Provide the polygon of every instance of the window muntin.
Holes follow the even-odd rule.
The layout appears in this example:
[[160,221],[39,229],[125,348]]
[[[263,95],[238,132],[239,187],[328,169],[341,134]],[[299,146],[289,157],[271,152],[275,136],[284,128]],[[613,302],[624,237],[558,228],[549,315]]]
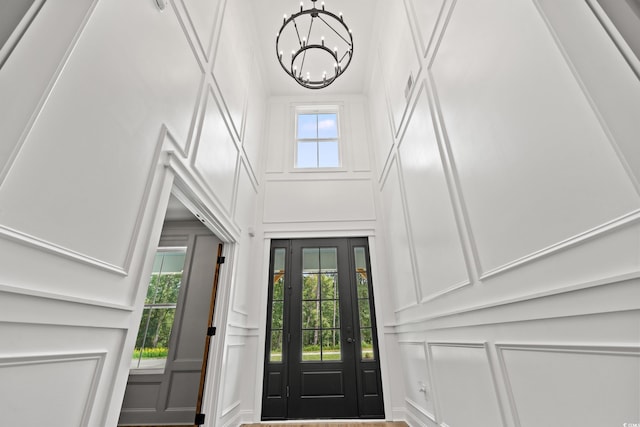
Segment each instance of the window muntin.
[[301,361],[338,361],[342,360],[340,332],[340,305],[338,289],[337,248],[303,248],[302,295],[302,324]]
[[336,168],[341,166],[340,152],[339,139],[340,141],[339,131],[338,114],[336,110],[322,112],[314,111],[298,110],[296,116],[296,150],[295,167],[299,169]]
[[173,326],[178,298],[182,283],[183,270],[186,256],[186,248],[159,248],[156,254],[139,329],[131,365],[131,369],[164,369],[166,362],[171,331]]

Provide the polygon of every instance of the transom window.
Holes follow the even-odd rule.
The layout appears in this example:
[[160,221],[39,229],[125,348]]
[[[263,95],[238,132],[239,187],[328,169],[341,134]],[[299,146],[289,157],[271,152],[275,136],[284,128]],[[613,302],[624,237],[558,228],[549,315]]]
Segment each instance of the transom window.
[[340,156],[338,114],[336,109],[320,111],[298,110],[296,116],[296,156],[295,167],[303,169],[306,168],[336,168],[341,166]]

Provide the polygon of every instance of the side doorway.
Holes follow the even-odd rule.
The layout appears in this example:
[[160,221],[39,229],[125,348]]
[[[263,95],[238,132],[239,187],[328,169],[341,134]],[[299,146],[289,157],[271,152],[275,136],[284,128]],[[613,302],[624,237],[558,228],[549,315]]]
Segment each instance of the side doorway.
[[272,240],[271,252],[268,308],[262,414],[262,420],[285,419],[384,418],[382,388],[367,238],[341,238],[333,239]]
[[203,361],[207,359],[208,340],[212,331],[209,327],[214,309],[221,258],[222,242],[186,209],[176,209],[178,201],[172,196],[162,232],[148,289],[134,353],[131,360],[131,368],[118,426],[178,424],[193,425],[200,407],[205,367]]

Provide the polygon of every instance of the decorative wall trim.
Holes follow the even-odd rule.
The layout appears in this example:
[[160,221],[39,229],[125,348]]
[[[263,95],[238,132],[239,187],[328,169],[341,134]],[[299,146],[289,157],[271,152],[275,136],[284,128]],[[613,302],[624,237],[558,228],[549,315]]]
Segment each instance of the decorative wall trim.
[[613,41],[616,46],[620,51],[624,58],[638,78],[640,79],[640,60],[636,56],[606,13],[598,3],[596,0],[585,0],[587,4]]
[[[396,333],[403,333],[397,329],[407,326],[423,324],[436,320],[487,310],[498,309],[505,306],[529,302],[534,300],[554,297],[569,293],[583,291],[598,287],[611,285],[633,280],[640,279],[640,270],[634,272],[581,283],[567,286],[549,291],[537,292],[513,298],[509,298],[486,304],[482,304],[457,310],[453,310],[434,315],[424,316],[395,324]],[[539,320],[537,319],[529,319],[528,321]],[[591,315],[597,313],[587,313]]]
[[624,227],[640,222],[640,209],[629,213],[586,231],[542,249],[498,267],[483,273],[479,278],[482,280],[498,275],[513,269],[559,252],[613,232]]
[[[454,159],[448,134],[446,128],[443,112],[441,108],[433,75],[429,71],[425,80],[426,91],[429,95],[428,99],[432,116],[437,143],[442,159],[445,177],[449,191],[451,201],[464,259],[467,270],[467,277],[473,283],[478,283],[481,270],[479,253],[474,236],[459,177]],[[456,0],[452,0],[452,11]]]
[[420,305],[437,299],[441,297],[457,291],[462,289],[472,284],[472,282],[468,279],[450,286],[443,290],[437,292],[431,293],[423,297],[420,301]]
[[4,46],[0,46],[0,70],[15,48],[18,43],[41,9],[46,0],[35,0],[29,8],[23,17],[4,44]]
[[[207,186],[202,182],[202,178],[198,175],[193,173],[187,165],[172,152],[167,152],[163,164],[175,173],[174,190],[174,194],[179,200],[193,211],[199,212],[204,219],[206,224],[214,233],[218,237],[225,243],[238,242],[241,231],[229,218],[228,214],[217,199],[211,195]],[[212,208],[210,209],[201,204],[195,204],[192,200],[197,200],[206,201],[207,205]],[[193,197],[189,197],[190,193]]]
[[234,181],[231,200],[229,200],[229,207],[222,202],[209,185],[196,166],[197,154],[200,143],[202,129],[204,125],[204,120],[208,102],[208,97],[204,97],[204,101],[201,110],[200,122],[198,126],[197,141],[194,145],[194,153],[191,157],[190,165],[194,175],[198,177],[203,188],[205,188],[210,200],[215,201],[217,207],[221,208],[226,217],[230,217],[233,206],[235,194],[237,189],[237,184],[238,175],[237,171],[240,154],[237,141],[235,139],[229,126],[228,119],[220,106],[220,103],[214,92],[212,87],[208,85],[208,91],[216,105],[225,124],[230,138],[233,142],[236,150],[236,162],[234,174]]
[[62,257],[72,261],[84,264],[111,273],[121,276],[127,276],[127,272],[124,268],[75,251],[53,243],[8,227],[4,225],[0,225],[0,237],[10,240],[28,247]]
[[[426,63],[427,70],[430,72],[438,52],[440,46],[446,32],[446,30],[451,21],[452,15],[458,0],[445,0],[445,3],[449,3],[449,9],[443,18],[439,18],[438,23],[443,19],[443,20],[439,34],[432,48],[429,56],[429,51],[427,51],[425,55]],[[444,4],[443,7],[444,10]]]
[[[488,342],[477,343],[471,342],[426,342],[428,363],[429,367],[429,372],[433,381],[432,389],[435,403],[435,407],[437,412],[438,420],[441,420],[441,409],[439,405],[438,393],[436,392],[437,386],[433,372],[433,361],[432,347],[438,347],[466,348],[483,349],[490,375],[500,416],[503,426],[508,426],[504,405],[500,398],[499,386],[493,364],[491,362],[492,359],[489,350]],[[443,421],[441,425],[446,425]]]
[[635,347],[629,346],[569,345],[543,344],[520,344],[496,343],[495,346],[497,352],[499,368],[503,377],[504,385],[507,392],[509,404],[513,417],[513,422],[516,427],[521,427],[521,423],[519,417],[517,409],[516,402],[504,355],[504,351],[519,351],[576,354],[601,355],[635,357],[640,359],[640,346]]
[[96,353],[76,353],[54,354],[31,356],[14,357],[0,358],[0,369],[10,367],[36,365],[42,365],[62,363],[70,363],[84,361],[96,361],[96,366],[91,381],[86,399],[82,416],[79,426],[84,426],[88,425],[89,420],[95,400],[96,394],[107,353],[105,352],[100,352]]
[[22,287],[16,287],[0,283],[0,293],[7,293],[49,300],[82,305],[119,311],[130,312],[134,312],[134,307],[130,306],[110,303],[96,300],[92,300],[61,294],[46,292],[38,290],[34,290]]
[[[237,400],[229,406],[223,410],[220,417],[222,418],[226,417],[230,413],[236,409],[240,406],[241,402],[240,400]],[[236,414],[236,416],[239,416],[239,414]]]
[[412,400],[408,398],[405,398],[406,403],[409,405],[411,410],[419,412],[421,415],[427,418],[431,421],[435,423],[437,423],[435,416],[435,415],[427,411]]
[[24,127],[17,140],[13,149],[4,164],[0,164],[0,186],[3,184],[22,148],[36,121],[40,115],[46,103],[72,52],[75,48],[99,0],[91,0],[90,4],[86,8],[81,19],[77,22],[78,27],[71,38],[67,48],[62,55],[58,64],[53,71],[49,80],[44,87],[41,95],[33,107],[28,109],[33,112],[25,122]]
[[190,44],[192,44],[191,39],[195,40],[199,48],[199,51],[203,56],[205,60],[209,59],[211,48],[215,33],[216,25],[217,24],[222,1],[219,1],[216,9],[213,14],[213,21],[210,28],[211,34],[208,41],[206,40],[202,40],[195,28],[193,21],[184,0],[173,0],[177,3],[179,2],[186,18],[189,24],[189,29],[186,28],[186,24],[181,21],[181,24],[185,33],[190,40]]
[[[238,149],[243,145],[239,142],[243,140],[244,124],[246,120],[246,116],[248,103],[248,92],[245,87],[242,109],[242,116],[240,119],[240,123],[235,123],[231,115],[230,110],[220,86],[220,85],[212,70],[211,74],[213,81],[212,92],[218,93],[220,97],[213,96],[220,99],[218,105],[232,137],[232,138]],[[215,68],[215,59],[213,63],[213,68]]]
[[[592,110],[596,116],[603,131],[607,137],[624,169],[635,188],[638,194],[640,194],[640,184],[634,170],[630,165],[614,135],[608,123],[590,92],[588,86],[582,77],[577,67],[568,52],[550,19],[545,11],[541,0],[532,0],[537,10],[552,36],[557,48],[562,55],[566,63],[583,93]],[[640,79],[640,60],[634,57],[635,55],[596,0],[584,0],[587,5],[608,34],[636,76]]]
[[229,322],[228,325],[229,329],[228,330],[228,336],[254,337],[259,337],[259,327],[255,326],[240,325],[235,323]]

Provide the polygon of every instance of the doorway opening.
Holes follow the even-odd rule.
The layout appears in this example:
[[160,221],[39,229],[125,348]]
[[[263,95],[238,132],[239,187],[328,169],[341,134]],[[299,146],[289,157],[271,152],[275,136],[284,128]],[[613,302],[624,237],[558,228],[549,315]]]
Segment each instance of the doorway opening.
[[268,307],[262,413],[262,420],[289,419],[366,418],[384,418],[384,410],[381,379],[368,243],[366,238],[272,240],[271,248]]
[[223,242],[172,194],[168,205],[149,283],[130,371],[118,425],[125,426],[154,425],[194,425],[201,413],[205,374],[210,340],[213,330],[212,323],[222,259]]

